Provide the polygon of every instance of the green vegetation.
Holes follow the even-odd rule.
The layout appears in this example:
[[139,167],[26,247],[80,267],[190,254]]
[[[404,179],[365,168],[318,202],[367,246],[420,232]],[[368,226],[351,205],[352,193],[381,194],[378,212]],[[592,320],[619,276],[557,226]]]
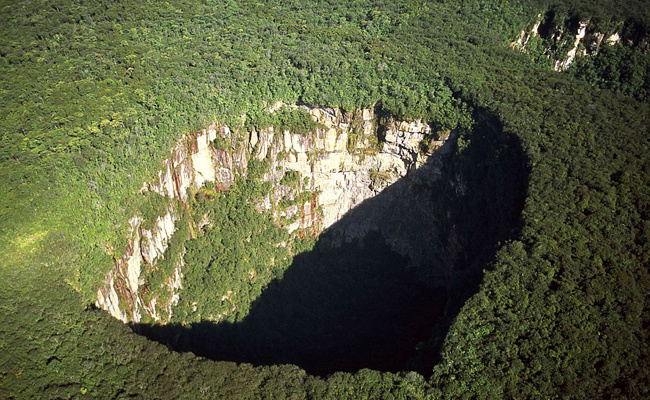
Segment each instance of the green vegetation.
[[149,230],[153,228],[157,218],[166,214],[173,208],[169,199],[157,193],[149,191],[146,191],[142,194],[144,198],[142,201],[143,207],[139,210],[134,210],[134,213],[142,215],[143,220],[141,225],[144,229]]
[[247,315],[251,303],[256,299],[271,280],[281,277],[291,260],[289,248],[279,245],[290,237],[286,231],[274,226],[270,215],[262,214],[255,210],[248,193],[254,192],[247,188],[257,185],[259,178],[252,167],[246,180],[239,180],[226,192],[222,192],[210,197],[200,197],[192,207],[197,220],[206,215],[209,222],[201,236],[186,243],[187,251],[184,258],[187,267],[183,281],[185,290],[181,291],[179,306],[174,309],[173,321],[184,323],[199,322],[203,320],[220,321],[238,321]]
[[650,101],[650,56],[639,49],[622,46],[604,46],[600,52],[593,58],[580,58],[576,61],[576,65],[571,68],[570,72],[577,77],[583,79],[591,85],[604,88],[636,98],[642,101]]
[[[460,398],[646,398],[650,396],[649,312],[647,294],[650,288],[650,159],[647,55],[633,49],[612,48],[574,71],[579,78],[552,72],[506,46],[527,25],[554,6],[556,14],[598,18],[605,27],[631,18],[640,27],[648,27],[648,1],[612,2],[453,1],[211,2],[184,0],[172,3],[51,1],[14,2],[1,2],[0,69],[0,283],[0,398]],[[153,180],[170,148],[183,133],[195,132],[220,118],[234,128],[283,123],[291,129],[314,129],[304,117],[292,112],[267,122],[262,112],[277,101],[339,107],[347,109],[376,106],[401,119],[423,118],[447,129],[472,126],[471,110],[481,108],[498,118],[504,132],[517,140],[525,153],[529,179],[519,237],[502,244],[494,258],[474,268],[486,271],[477,292],[465,302],[452,322],[429,373],[337,372],[326,378],[316,378],[291,365],[253,366],[198,358],[189,353],[176,353],[135,333],[105,313],[91,309],[94,294],[124,246],[134,212],[163,206],[137,193],[143,182]],[[280,276],[287,250],[272,245],[282,240],[282,233],[245,201],[269,190],[255,181],[269,166],[262,162],[249,168],[249,178],[211,200],[197,198],[194,213],[211,212],[219,223],[187,245],[187,260],[209,267],[217,256],[238,275],[252,270],[264,280],[236,289],[242,281],[215,272],[209,284],[220,285],[201,315],[232,309],[220,299],[235,287],[244,311],[270,279]],[[312,249],[313,240],[294,242],[294,254]],[[224,248],[224,254],[203,253],[202,246]],[[271,257],[276,257],[276,264],[254,263]],[[241,239],[250,237],[256,247],[244,246]]]
[[248,130],[260,129],[272,126],[278,131],[281,132],[288,130],[292,132],[305,135],[310,132],[314,132],[318,125],[313,119],[307,110],[300,108],[293,109],[286,107],[282,107],[272,113],[265,110],[255,113],[248,111],[245,125]]
[[[536,22],[540,23],[537,30],[538,35],[531,36],[525,46],[525,51],[536,65],[552,68],[554,60],[563,60],[574,44],[573,35],[577,33],[579,22],[587,22],[586,37],[580,41],[573,64],[569,68],[569,73],[593,86],[603,88],[630,96],[642,101],[648,101],[650,74],[650,57],[647,44],[650,33],[650,10],[641,2],[626,2],[622,4],[585,4],[566,2],[551,5],[544,14],[540,13]],[[620,43],[616,45],[609,44],[609,36],[616,34]]]
[[222,137],[217,137],[213,142],[212,144],[215,149],[224,151],[227,150],[232,147],[231,141]]
[[[299,172],[291,170],[287,170],[281,179],[280,184],[288,185],[294,187],[298,187],[298,186],[300,182],[300,177]],[[308,177],[304,178],[308,180]]]

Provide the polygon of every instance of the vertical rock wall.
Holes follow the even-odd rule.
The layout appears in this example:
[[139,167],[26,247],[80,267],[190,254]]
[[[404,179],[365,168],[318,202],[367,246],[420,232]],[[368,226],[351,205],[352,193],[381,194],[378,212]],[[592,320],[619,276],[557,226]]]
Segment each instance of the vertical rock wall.
[[[184,136],[171,151],[170,157],[165,160],[156,180],[144,184],[142,191],[152,191],[180,203],[183,208],[188,202],[188,189],[196,190],[208,182],[215,182],[221,190],[229,188],[237,176],[246,173],[246,166],[251,158],[267,161],[271,167],[263,179],[272,183],[271,193],[256,208],[271,212],[277,224],[284,227],[290,232],[317,234],[329,227],[360,203],[372,197],[426,163],[430,156],[445,143],[450,134],[433,139],[429,125],[419,120],[410,122],[389,120],[384,128],[384,140],[377,141],[378,119],[373,110],[367,109],[344,113],[336,108],[305,108],[320,125],[314,132],[304,136],[287,131],[278,132],[272,127],[259,131],[247,132],[231,131],[229,127],[217,122],[197,134]],[[159,217],[151,231],[141,228],[142,217],[136,215],[130,220],[131,232],[126,252],[120,257],[115,257],[115,264],[97,295],[97,306],[108,311],[115,317],[123,321],[139,322],[145,315],[161,323],[170,316],[182,285],[182,258],[176,265],[173,276],[167,277],[164,290],[170,291],[165,303],[154,297],[145,303],[141,289],[145,283],[141,275],[144,268],[155,268],[157,262],[163,258],[179,217],[171,206],[168,213]],[[309,200],[283,208],[279,205],[282,199],[294,200],[301,193],[308,193]],[[299,176],[299,183],[296,188],[282,183],[282,177],[290,171]],[[225,149],[214,148],[213,141],[218,138],[232,145]],[[440,174],[439,168],[433,168],[433,175]],[[159,310],[165,310],[168,317],[162,317]],[[431,149],[427,154],[421,148]]]

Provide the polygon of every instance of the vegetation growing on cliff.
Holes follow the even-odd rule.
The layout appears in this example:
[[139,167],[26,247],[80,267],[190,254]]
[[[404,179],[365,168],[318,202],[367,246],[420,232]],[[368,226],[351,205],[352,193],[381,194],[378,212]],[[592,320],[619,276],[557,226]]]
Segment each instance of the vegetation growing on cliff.
[[[650,391],[648,342],[650,235],[649,106],[625,95],[646,99],[647,78],[595,83],[605,89],[599,91],[568,75],[554,73],[509,50],[506,44],[553,2],[372,2],[226,2],[215,4],[187,0],[173,3],[36,1],[2,3],[0,46],[1,137],[0,158],[0,246],[2,287],[0,291],[0,397],[9,398],[139,397],[205,398],[380,398],[505,398],[510,397],[647,398]],[[315,378],[292,366],[252,366],[206,360],[175,352],[132,333],[127,327],[86,305],[113,262],[105,248],[123,243],[128,220],[145,199],[136,192],[157,171],[170,146],[185,132],[194,132],[219,117],[238,127],[243,113],[279,101],[354,108],[379,103],[389,112],[403,118],[421,117],[449,128],[469,123],[463,104],[484,108],[501,120],[503,131],[519,139],[530,170],[520,237],[503,245],[489,266],[478,292],[467,301],[448,331],[436,364],[426,376],[365,371]],[[624,6],[573,1],[562,6],[582,11],[581,17],[634,18],[647,25],[647,2],[625,2]],[[607,72],[625,64],[596,61],[582,71],[589,82],[591,68]]]
[[251,196],[251,187],[259,187],[259,177],[251,167],[247,178],[238,180],[228,191],[218,193],[209,197],[199,195],[192,203],[193,213],[196,219],[206,218],[209,222],[199,237],[186,243],[187,251],[184,258],[187,267],[183,281],[185,289],[181,293],[179,305],[175,307],[174,322],[187,323],[206,321],[238,321],[247,315],[251,303],[255,300],[270,281],[281,277],[291,260],[290,251],[286,245],[289,235],[286,231],[275,226],[269,213],[259,213],[252,203],[258,198],[267,194],[269,190]]
[[301,108],[294,109],[283,106],[273,112],[268,112],[266,109],[259,112],[254,112],[248,111],[245,123],[247,130],[257,130],[273,126],[279,132],[283,132],[287,130],[291,132],[305,135],[310,132],[314,132],[318,125],[307,111]]

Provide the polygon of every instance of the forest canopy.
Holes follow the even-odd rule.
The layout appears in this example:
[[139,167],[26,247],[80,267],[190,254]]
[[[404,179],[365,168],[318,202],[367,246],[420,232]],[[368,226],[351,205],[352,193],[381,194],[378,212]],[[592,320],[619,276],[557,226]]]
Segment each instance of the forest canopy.
[[[650,224],[650,112],[648,101],[648,35],[650,4],[646,1],[613,2],[451,1],[251,1],[95,2],[44,0],[21,2],[2,0],[0,42],[0,282],[0,397],[7,398],[250,398],[645,398],[650,396],[649,350]],[[302,113],[288,112],[267,120],[262,111],[278,102],[353,109],[378,106],[397,119],[425,119],[442,130],[475,127],[488,112],[523,151],[527,179],[518,237],[500,243],[493,258],[475,267],[483,276],[476,292],[461,305],[442,343],[423,343],[421,357],[430,357],[431,369],[424,373],[364,370],[314,377],[293,365],[253,365],[206,359],[168,350],[93,307],[95,292],[126,245],[129,219],[136,213],[154,213],[161,207],[155,195],[138,195],[143,182],[152,181],[173,144],[184,134],[198,131],[218,119],[241,130],[273,124],[305,132],[314,128]],[[591,18],[607,29],[630,20],[647,47],[611,47],[562,74],[507,45],[550,9],[559,20]],[[242,213],[239,218],[256,222],[250,229],[281,240],[282,234],[233,194],[222,194]],[[206,256],[190,248],[188,253],[197,259]],[[269,254],[279,250],[259,244]],[[246,250],[233,245],[238,255]],[[253,287],[252,298],[262,289]]]

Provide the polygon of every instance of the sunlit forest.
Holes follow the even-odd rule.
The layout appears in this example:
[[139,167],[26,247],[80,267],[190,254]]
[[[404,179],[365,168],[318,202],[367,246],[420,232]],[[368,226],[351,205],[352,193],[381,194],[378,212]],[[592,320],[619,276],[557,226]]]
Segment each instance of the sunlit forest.
[[[644,399],[650,396],[650,3],[646,1],[467,0],[325,1],[184,0],[164,2],[113,1],[1,0],[0,23],[0,399],[349,398],[353,399],[524,398]],[[434,134],[456,131],[459,137],[444,160],[442,176],[464,181],[463,190],[445,178],[427,185],[425,192],[403,180],[391,187],[426,199],[438,223],[436,232],[414,231],[414,237],[432,243],[432,263],[450,259],[448,248],[458,248],[446,281],[426,280],[427,270],[405,270],[408,261],[376,234],[335,247],[335,228],[319,236],[290,233],[254,206],[271,190],[261,179],[269,170],[268,162],[253,160],[227,191],[212,183],[191,194],[187,205],[172,204],[182,217],[158,270],[142,272],[153,289],[181,257],[185,265],[184,286],[169,324],[125,324],[95,306],[97,291],[127,244],[130,217],[142,215],[144,227],[171,204],[156,193],[140,193],[144,182],[152,182],[178,140],[219,120],[241,134],[270,126],[308,136],[320,126],[302,109],[267,112],[277,103],[346,110],[372,109],[383,118],[426,121]],[[601,35],[597,54],[582,45],[568,70],[554,71],[552,59],[568,53],[576,35],[557,41],[584,21]],[[381,192],[356,213],[372,213],[390,200],[397,213],[411,212],[411,203],[397,204],[390,192]],[[239,307],[217,324],[203,317],[232,310],[231,303],[214,299],[214,291],[239,292]],[[550,34],[532,37],[521,52],[512,44],[534,25]],[[286,173],[280,183],[292,190],[309,186],[298,175]],[[315,196],[306,190],[287,207]],[[197,229],[206,214],[214,223]],[[217,138],[215,149],[232,146]],[[346,216],[337,224],[355,223]]]

